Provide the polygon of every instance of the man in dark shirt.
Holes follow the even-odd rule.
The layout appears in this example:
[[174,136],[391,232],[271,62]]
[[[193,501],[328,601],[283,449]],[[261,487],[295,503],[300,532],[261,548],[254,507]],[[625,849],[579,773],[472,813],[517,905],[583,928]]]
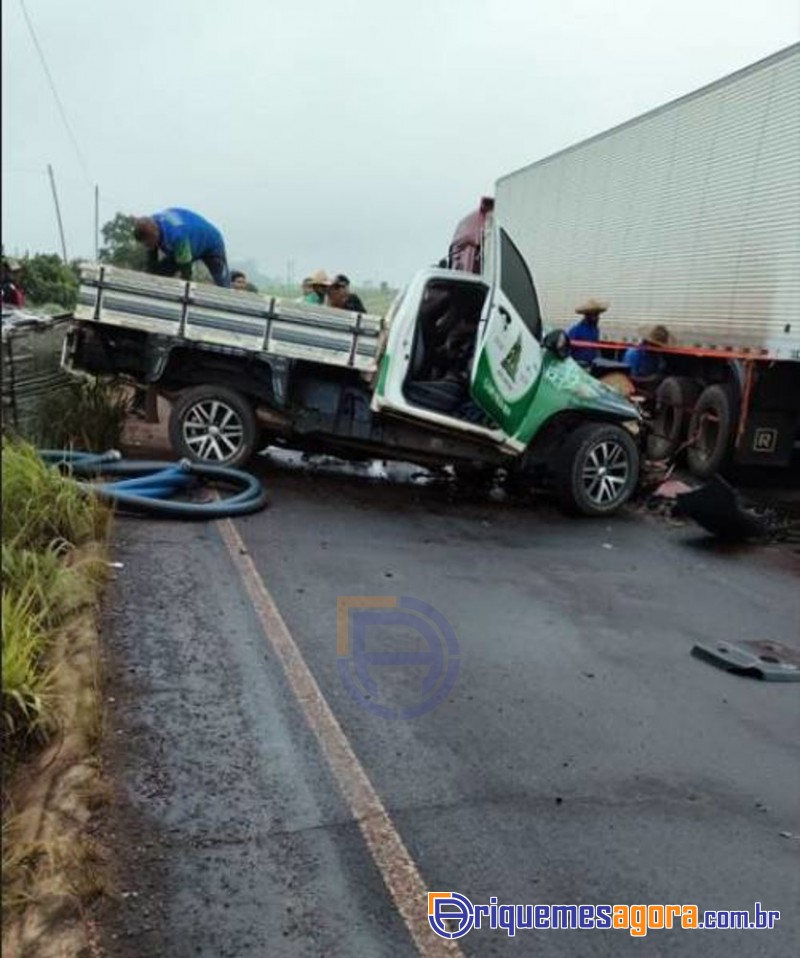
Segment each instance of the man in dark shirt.
[[216,227],[198,214],[183,208],[170,208],[147,217],[137,218],[134,223],[134,238],[148,249],[148,272],[169,276],[179,275],[186,280],[191,279],[193,261],[203,261],[217,286],[230,287],[230,278],[223,236]]
[[230,273],[231,288],[243,291],[258,293],[257,287],[249,281],[245,273],[239,270],[235,270]]
[[357,295],[349,291],[350,282],[347,276],[343,274],[337,274],[334,278],[328,290],[328,305],[333,307],[362,313],[366,312],[364,305]]

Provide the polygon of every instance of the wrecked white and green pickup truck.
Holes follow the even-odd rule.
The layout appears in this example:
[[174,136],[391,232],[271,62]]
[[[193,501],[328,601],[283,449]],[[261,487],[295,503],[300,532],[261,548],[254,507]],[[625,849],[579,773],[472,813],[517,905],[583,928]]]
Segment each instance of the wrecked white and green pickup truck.
[[255,452],[273,443],[352,458],[385,458],[431,465],[451,464],[464,472],[504,467],[518,482],[552,486],[564,507],[586,515],[609,515],[632,495],[638,482],[641,417],[635,406],[591,377],[568,356],[569,340],[561,330],[543,334],[537,294],[527,265],[505,230],[496,230],[492,280],[440,268],[421,270],[394,302],[385,318],[95,265],[82,268],[79,302],[64,350],[64,365],[73,372],[125,375],[171,399],[170,440],[176,455],[218,464],[241,465]]

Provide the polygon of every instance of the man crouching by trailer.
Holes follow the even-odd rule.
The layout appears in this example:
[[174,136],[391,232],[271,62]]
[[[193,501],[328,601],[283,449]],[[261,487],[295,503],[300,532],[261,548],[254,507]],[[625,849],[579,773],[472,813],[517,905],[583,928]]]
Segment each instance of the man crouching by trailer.
[[230,287],[230,278],[223,236],[217,228],[198,214],[183,208],[170,208],[147,217],[137,218],[134,222],[134,239],[148,249],[148,272],[169,276],[179,275],[185,280],[191,279],[193,263],[198,260],[204,263],[217,286]]

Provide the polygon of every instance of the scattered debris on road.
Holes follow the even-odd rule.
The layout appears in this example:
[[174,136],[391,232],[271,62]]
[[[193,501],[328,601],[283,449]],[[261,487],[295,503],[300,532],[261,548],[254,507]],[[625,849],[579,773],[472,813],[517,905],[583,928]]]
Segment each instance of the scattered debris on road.
[[800,682],[800,652],[777,642],[750,641],[735,645],[724,642],[719,642],[713,645],[699,643],[694,645],[691,651],[692,655],[724,670],[743,676],[752,677],[766,681],[787,682]]
[[720,476],[716,475],[703,486],[677,494],[675,501],[675,514],[690,518],[717,537],[729,541],[786,541],[800,538],[800,524],[795,520],[781,515],[776,509],[756,503],[746,498]]

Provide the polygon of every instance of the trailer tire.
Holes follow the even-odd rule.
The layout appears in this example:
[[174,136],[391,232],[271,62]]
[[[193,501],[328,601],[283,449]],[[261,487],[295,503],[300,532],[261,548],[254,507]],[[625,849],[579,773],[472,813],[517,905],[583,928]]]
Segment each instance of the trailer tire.
[[555,470],[556,493],[560,505],[566,512],[592,517],[601,517],[613,514],[630,498],[637,486],[640,463],[639,450],[634,439],[626,429],[615,424],[587,423],[570,434],[556,455]]
[[700,386],[690,377],[668,376],[658,386],[655,396],[655,408],[651,424],[651,431],[647,443],[647,453],[649,458],[655,460],[668,459],[675,455],[686,433],[686,428],[691,416],[691,411],[700,393]]
[[235,468],[244,465],[253,455],[258,445],[259,433],[252,404],[243,395],[232,389],[220,386],[200,385],[181,392],[171,411],[169,426],[170,442],[175,453],[192,461]]
[[707,479],[724,467],[731,453],[734,428],[736,419],[735,412],[736,403],[732,390],[726,385],[715,384],[704,389],[696,403],[689,424],[689,437],[697,437],[687,450],[687,464],[692,474],[698,478]]

